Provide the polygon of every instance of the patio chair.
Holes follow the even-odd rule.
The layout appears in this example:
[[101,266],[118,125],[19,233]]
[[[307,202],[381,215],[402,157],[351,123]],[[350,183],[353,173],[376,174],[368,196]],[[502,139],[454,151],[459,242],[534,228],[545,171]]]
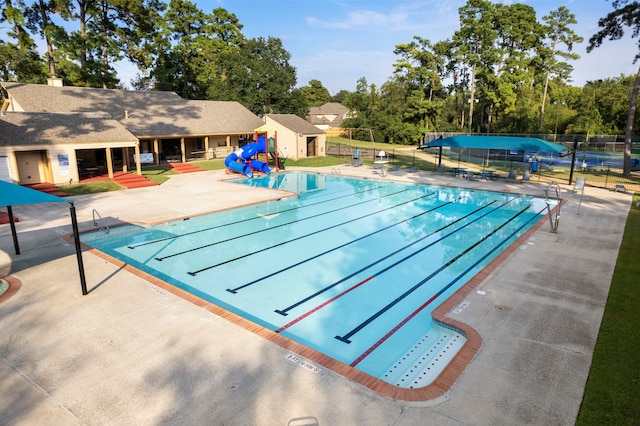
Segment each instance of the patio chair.
[[614,192],[620,192],[627,193],[628,191],[625,186],[621,184],[616,184],[615,187]]
[[510,170],[508,175],[506,179],[507,182],[515,182],[516,180],[516,173],[514,169]]
[[575,187],[574,185],[573,191],[574,193],[580,191],[584,191],[585,184],[586,180],[586,178],[582,177],[578,177],[580,178],[576,178]]
[[530,172],[528,170],[524,170],[522,180],[520,180],[524,183],[529,183],[530,181]]
[[467,180],[471,181],[475,181],[478,180],[478,179],[473,171],[468,171],[466,176]]

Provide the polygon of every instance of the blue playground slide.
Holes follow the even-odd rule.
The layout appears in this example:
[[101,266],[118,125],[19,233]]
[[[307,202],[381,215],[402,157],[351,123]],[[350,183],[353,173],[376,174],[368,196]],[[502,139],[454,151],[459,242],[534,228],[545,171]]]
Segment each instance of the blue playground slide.
[[270,169],[267,163],[250,159],[257,153],[266,152],[266,140],[264,136],[260,136],[257,142],[245,145],[234,152],[227,156],[224,163],[226,167],[238,173],[244,174],[249,177],[253,177],[253,173],[252,170],[257,170],[270,175]]

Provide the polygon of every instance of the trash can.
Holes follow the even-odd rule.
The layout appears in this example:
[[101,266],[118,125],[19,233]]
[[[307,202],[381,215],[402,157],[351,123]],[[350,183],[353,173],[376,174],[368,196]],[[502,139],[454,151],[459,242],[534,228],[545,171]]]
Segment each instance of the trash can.
[[535,172],[534,173],[538,171],[538,161],[531,161],[530,165],[531,169],[531,172]]

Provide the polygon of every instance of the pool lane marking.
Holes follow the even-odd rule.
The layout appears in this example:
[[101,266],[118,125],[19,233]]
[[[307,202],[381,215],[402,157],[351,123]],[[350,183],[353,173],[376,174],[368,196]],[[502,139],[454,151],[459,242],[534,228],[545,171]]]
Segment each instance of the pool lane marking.
[[[193,231],[178,235],[174,235],[167,237],[157,239],[136,244],[129,245],[127,248],[132,249],[168,240],[175,239],[207,231],[247,222],[249,221],[263,219],[259,216],[255,216],[248,218],[239,220],[223,224],[205,228]],[[294,207],[280,211],[279,213],[284,213],[295,210],[298,210],[324,203],[333,201],[344,198],[352,197],[355,195],[372,191],[383,187],[381,186],[372,187],[366,188],[361,191],[356,192],[333,198],[319,201],[301,206]],[[261,205],[266,203],[262,203]]]
[[[194,247],[190,249],[155,258],[155,260],[160,261],[173,257],[189,253],[206,248],[238,239],[244,238],[264,232],[268,232],[278,228],[288,226],[294,223],[298,223],[325,215],[348,209],[360,205],[379,201],[382,198],[388,197],[399,194],[403,192],[409,191],[409,188],[379,197],[370,199],[331,210],[323,212],[300,219],[257,230],[244,234],[239,235],[205,245]],[[400,205],[411,202],[424,197],[418,197],[407,202],[399,204]]]
[[[502,223],[502,224],[451,259],[443,265],[413,286],[384,307],[379,310],[350,331],[342,336],[335,336],[336,339],[348,344],[352,342],[349,339],[402,300],[444,270],[492,236],[509,223],[531,208],[528,206],[521,210],[509,220]],[[435,298],[438,293],[431,298]]]
[[[289,311],[301,305],[346,281],[364,271],[409,248],[471,216],[483,209],[495,203],[496,199],[489,203],[473,211],[462,217],[443,226],[396,250],[376,260],[344,277],[338,281],[333,283],[281,310],[274,311],[284,316],[288,315]],[[275,331],[277,332],[282,331],[345,294],[363,284],[375,276],[375,274],[361,282],[321,304],[287,324]],[[402,262],[411,256],[401,259]],[[419,253],[419,250],[414,253]]]
[[[301,265],[312,260],[315,260],[320,257],[337,250],[389,229],[424,215],[453,203],[458,200],[453,200],[434,207],[415,215],[384,227],[375,231],[362,236],[327,250],[321,253],[317,254],[293,264],[287,266],[279,270],[232,289],[225,290],[235,295],[239,289],[240,290],[255,284],[267,278],[270,278],[281,273]],[[276,312],[281,313],[281,312],[276,310]]]
[[350,365],[352,368],[356,366],[395,333],[429,305],[438,297],[456,283],[464,276],[488,257],[500,247],[503,245],[535,219],[539,218],[539,215],[546,209],[542,209],[536,216],[533,216],[510,234],[509,236],[505,238],[497,245],[480,258],[448,284],[409,315],[394,327],[353,361]]
[[[250,256],[270,250],[280,246],[312,236],[326,231],[332,229],[372,216],[376,215],[385,211],[394,209],[404,204],[408,204],[433,195],[436,193],[428,193],[404,202],[370,213],[324,228],[312,232],[307,234],[303,235],[248,253],[205,267],[195,271],[186,272],[190,275],[194,276],[201,272],[209,270]],[[263,231],[269,231],[278,227],[277,225],[266,229]],[[220,242],[201,247],[202,248],[220,243]],[[254,235],[258,232],[255,232],[250,235]],[[193,249],[188,251],[193,251],[197,249]]]
[[[431,247],[439,242],[494,212],[515,199],[515,198],[506,202],[473,220],[459,228],[452,231],[435,241],[419,249],[388,266],[378,271],[340,293],[308,311],[304,313],[275,331],[279,333],[283,331],[317,311],[333,302],[369,281],[414,256]],[[403,250],[405,246],[371,263],[338,281],[299,301],[283,310],[275,310],[282,315],[286,315],[288,311],[306,302],[328,290],[342,283],[363,271],[381,262]],[[407,246],[408,247],[461,221],[481,210],[485,207],[497,201],[495,201],[474,211],[465,216],[458,219],[425,236],[413,243]]]

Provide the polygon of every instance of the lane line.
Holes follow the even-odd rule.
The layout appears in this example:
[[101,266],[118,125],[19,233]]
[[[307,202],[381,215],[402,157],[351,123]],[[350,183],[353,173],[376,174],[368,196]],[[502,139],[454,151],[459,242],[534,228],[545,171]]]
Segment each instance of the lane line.
[[155,258],[155,260],[160,261],[173,257],[185,254],[234,240],[243,238],[252,237],[259,233],[272,231],[272,230],[298,223],[336,212],[372,202],[377,202],[380,198],[384,198],[399,194],[403,192],[409,191],[409,188],[394,193],[388,194],[383,196],[362,201],[357,203],[316,214],[314,215],[293,221],[284,223],[266,228],[249,232],[249,233],[239,235],[212,243],[164,256]]
[[[510,219],[502,224],[491,232],[483,237],[472,245],[452,258],[439,268],[388,304],[347,333],[341,336],[335,336],[336,339],[348,344],[351,343],[350,337],[352,337],[372,322],[420,287],[468,253],[474,249],[519,216],[529,210],[530,206],[527,206]],[[431,298],[433,299],[438,296],[435,295]]]
[[267,278],[271,278],[281,273],[301,265],[312,260],[316,260],[320,257],[340,249],[374,235],[424,215],[453,203],[455,201],[450,201],[422,212],[418,214],[389,225],[375,231],[362,236],[327,250],[321,253],[317,254],[295,263],[287,266],[279,270],[266,275],[232,289],[227,289],[227,291],[235,294],[238,290],[243,289],[259,282]]
[[[178,235],[174,235],[167,237],[157,239],[136,244],[129,245],[128,248],[132,249],[160,242],[179,238],[192,235],[199,233],[234,225],[256,220],[263,219],[259,217],[252,217],[214,226],[193,231]],[[383,187],[382,185],[370,188],[366,188],[360,191],[329,199],[319,201],[302,206],[298,206],[280,211],[279,213],[285,213],[291,211],[298,210],[324,203],[333,201],[372,191]],[[183,220],[190,219],[188,218]]]
[[471,270],[477,266],[513,237],[515,235],[527,226],[531,221],[539,219],[539,215],[546,209],[542,209],[537,216],[533,216],[514,231],[506,238],[475,262],[468,268],[432,297],[429,299],[403,320],[394,327],[375,343],[354,360],[350,365],[352,368],[356,366],[395,333],[429,305],[438,297],[456,283]]
[[[443,240],[501,208],[516,199],[513,198],[478,217],[463,226],[452,231],[435,241],[417,250],[405,257],[395,262],[386,268],[375,273],[356,284],[308,311],[304,313],[275,331],[279,333],[283,331],[317,311],[364,284],[376,276],[389,269],[398,265]],[[375,261],[355,272],[292,305],[283,310],[275,311],[285,316],[288,311],[314,298],[328,290],[342,283],[365,270],[381,262],[405,249],[401,248],[393,252],[386,256]],[[496,199],[490,203],[438,229],[407,246],[407,248],[465,219],[486,207],[496,202]]]
[[[194,276],[202,272],[260,253],[312,236],[340,226],[355,222],[368,217],[373,216],[388,210],[392,210],[402,205],[411,203],[435,194],[436,193],[429,193],[418,197],[377,211],[366,214],[362,216],[345,221],[335,225],[317,230],[310,233],[293,238],[261,249],[220,262],[216,264],[205,267],[195,271],[186,272],[190,275]],[[275,226],[264,230],[267,231],[277,228],[277,226]],[[209,245],[215,245],[217,242]],[[255,235],[255,231],[254,233],[250,235]]]

